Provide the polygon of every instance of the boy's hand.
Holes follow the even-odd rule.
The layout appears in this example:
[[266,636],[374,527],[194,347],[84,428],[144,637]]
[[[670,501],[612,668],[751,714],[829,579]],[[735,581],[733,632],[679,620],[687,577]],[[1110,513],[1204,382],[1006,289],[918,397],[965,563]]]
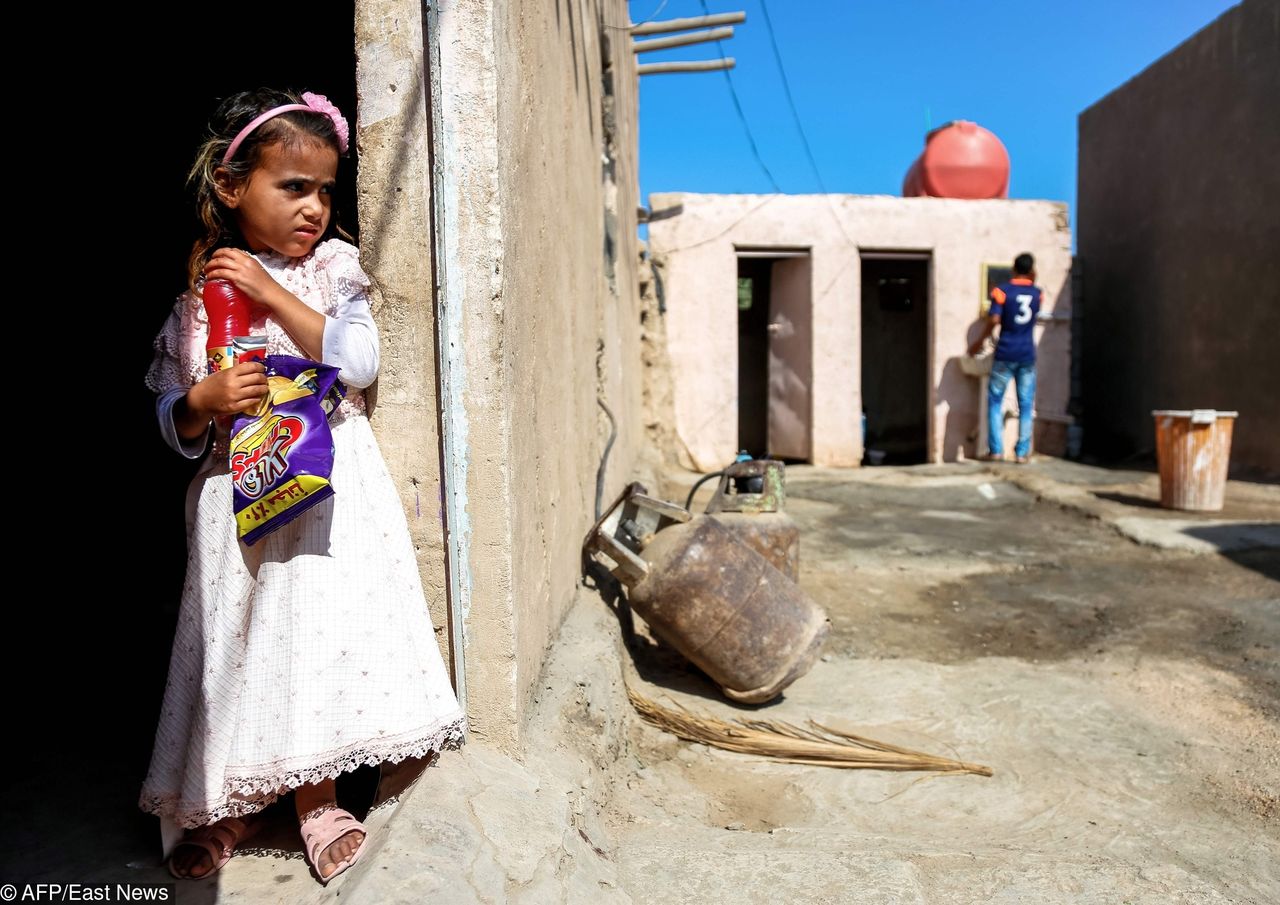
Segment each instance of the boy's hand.
[[204,269],[204,275],[207,280],[222,279],[231,281],[255,303],[266,308],[271,308],[273,296],[281,287],[265,270],[253,256],[244,250],[232,248],[220,248],[214,252]]
[[192,387],[187,393],[186,404],[192,415],[204,421],[218,415],[226,415],[255,410],[268,392],[268,382],[263,364],[258,361],[246,361],[224,370],[217,371]]

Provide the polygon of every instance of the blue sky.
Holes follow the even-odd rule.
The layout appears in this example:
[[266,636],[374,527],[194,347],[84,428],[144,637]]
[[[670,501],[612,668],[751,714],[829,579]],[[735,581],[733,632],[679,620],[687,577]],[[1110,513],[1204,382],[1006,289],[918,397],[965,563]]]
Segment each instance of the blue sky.
[[[1050,2],[895,0],[765,0],[801,120],[827,191],[898,195],[905,172],[922,147],[927,122],[935,127],[953,119],[971,119],[996,133],[1008,148],[1012,162],[1010,197],[1068,200],[1074,221],[1077,115],[1236,4],[1230,0],[1061,0]],[[722,72],[642,76],[640,104],[641,194],[670,190],[765,193],[774,189],[753,155]],[[786,100],[760,0],[706,0],[712,13],[744,9],[748,18],[722,48],[738,62],[731,74],[762,158],[784,193],[807,193],[820,191]],[[631,20],[666,19],[703,14],[699,0],[631,0]],[[642,62],[719,57],[716,43],[643,54]]]

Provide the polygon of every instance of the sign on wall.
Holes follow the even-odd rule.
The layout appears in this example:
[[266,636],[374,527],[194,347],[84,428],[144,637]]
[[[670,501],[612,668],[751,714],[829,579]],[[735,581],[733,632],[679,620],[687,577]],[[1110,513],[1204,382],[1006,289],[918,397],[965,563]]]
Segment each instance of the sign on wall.
[[981,265],[982,271],[981,285],[984,287],[979,305],[979,315],[982,319],[988,316],[991,290],[1003,283],[1012,279],[1013,272],[1011,264],[985,263]]

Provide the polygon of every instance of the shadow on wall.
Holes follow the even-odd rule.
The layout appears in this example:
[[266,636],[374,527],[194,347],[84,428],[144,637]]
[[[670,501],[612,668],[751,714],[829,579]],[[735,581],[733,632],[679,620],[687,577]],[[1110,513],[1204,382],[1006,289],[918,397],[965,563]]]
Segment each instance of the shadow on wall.
[[[1069,269],[1056,293],[1050,295],[1048,308],[1056,320],[1045,324],[1037,346],[1037,362],[1052,363],[1053,371],[1040,367],[1037,376],[1036,411],[1053,416],[1071,415],[1078,418],[1077,392],[1073,391],[1077,373],[1076,364],[1073,358],[1073,330],[1078,327],[1072,320],[1072,275]],[[1033,446],[1035,450],[1055,456],[1067,455],[1068,448],[1068,424],[1056,416],[1053,421],[1037,418],[1034,428]]]
[[[971,459],[977,456],[981,409],[986,403],[985,398],[980,398],[981,384],[979,378],[969,376],[962,370],[959,355],[947,359],[943,367],[935,393],[937,402],[947,404],[947,413],[941,440],[941,458],[943,462],[954,462],[962,458]],[[971,345],[982,333],[985,321],[978,318],[966,329],[965,346]]]
[[942,371],[937,392],[939,401],[947,402],[947,412],[943,430],[941,457],[943,462],[954,462],[961,458],[975,458],[980,423],[979,394],[980,384],[978,379],[965,375],[961,368],[959,356],[947,359]]

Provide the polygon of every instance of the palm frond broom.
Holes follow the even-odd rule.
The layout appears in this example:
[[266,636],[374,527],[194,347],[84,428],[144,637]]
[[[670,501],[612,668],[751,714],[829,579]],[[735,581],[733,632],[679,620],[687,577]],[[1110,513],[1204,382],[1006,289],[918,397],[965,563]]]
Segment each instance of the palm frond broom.
[[626,683],[629,700],[639,715],[654,726],[684,739],[731,751],[765,757],[788,763],[850,769],[872,769],[896,771],[926,771],[942,773],[967,773],[991,777],[991,767],[931,755],[849,733],[810,721],[808,729],[775,720],[738,719],[731,722],[715,717],[696,714],[677,704],[669,708],[641,695]]
[[[631,704],[641,718],[659,729],[686,740],[740,753],[765,757],[787,763],[848,769],[874,769],[894,771],[922,771],[952,774],[962,773],[990,776],[994,774],[990,767],[932,755],[856,735],[809,721],[809,730],[782,721],[737,719],[731,722],[715,717],[696,714],[674,702],[672,708],[662,705],[634,691],[630,678],[635,669],[631,653],[634,636],[630,611],[621,595],[621,583],[610,577],[603,579],[595,572],[597,582],[613,588],[613,600],[606,599],[619,619],[621,631],[616,640],[624,684]],[[589,558],[584,568],[592,574]]]

